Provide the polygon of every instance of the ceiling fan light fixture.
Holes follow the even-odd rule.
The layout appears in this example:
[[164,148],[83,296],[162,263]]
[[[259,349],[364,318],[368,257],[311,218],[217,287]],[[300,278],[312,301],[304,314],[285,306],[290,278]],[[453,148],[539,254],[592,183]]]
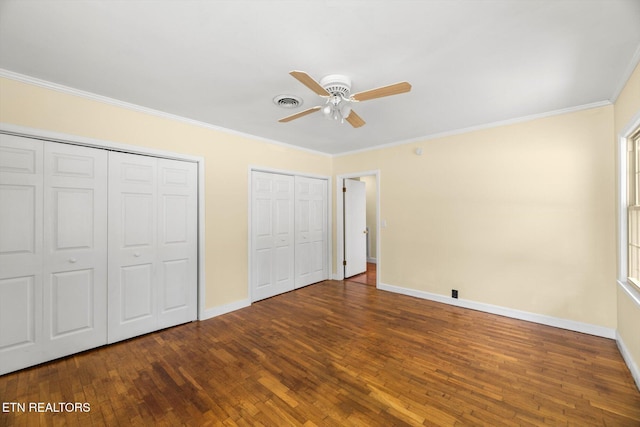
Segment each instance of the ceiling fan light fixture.
[[351,79],[347,76],[335,74],[333,75],[329,75],[321,79],[320,84],[328,93],[334,96],[341,96],[344,98],[348,98],[350,94],[351,86]]
[[278,122],[288,122],[316,111],[322,111],[325,118],[342,122],[346,121],[354,128],[361,127],[367,123],[352,109],[352,103],[370,100],[405,93],[411,91],[411,85],[407,82],[401,82],[351,94],[351,80],[348,76],[335,74],[326,76],[318,82],[306,72],[295,70],[288,73],[312,91],[326,100],[324,106],[317,106],[283,118]]

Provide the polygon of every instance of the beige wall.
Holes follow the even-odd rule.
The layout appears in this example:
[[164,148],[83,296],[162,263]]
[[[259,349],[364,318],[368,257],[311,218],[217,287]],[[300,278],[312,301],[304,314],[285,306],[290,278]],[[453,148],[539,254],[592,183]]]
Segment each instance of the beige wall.
[[248,185],[248,167],[252,165],[330,176],[331,158],[231,134],[127,109],[0,77],[0,122],[128,144],[205,157],[206,261],[206,309],[239,301],[248,297],[247,235]]
[[[618,324],[618,333],[634,362],[636,367],[640,368],[640,333],[638,333],[640,325],[640,306],[631,298],[629,294],[622,289],[618,288],[617,298],[618,298],[617,316]],[[615,132],[617,136],[628,126],[633,118],[640,114],[640,64],[629,79],[615,104]]]
[[[459,289],[459,298],[611,328],[616,328],[615,253],[615,155],[612,144],[614,118],[612,105],[520,123],[335,158],[333,172],[337,175],[380,168],[380,220],[386,220],[387,228],[381,229],[381,244],[378,251],[382,282],[390,285],[448,296],[452,288]],[[413,154],[416,147],[423,148],[423,156]]]

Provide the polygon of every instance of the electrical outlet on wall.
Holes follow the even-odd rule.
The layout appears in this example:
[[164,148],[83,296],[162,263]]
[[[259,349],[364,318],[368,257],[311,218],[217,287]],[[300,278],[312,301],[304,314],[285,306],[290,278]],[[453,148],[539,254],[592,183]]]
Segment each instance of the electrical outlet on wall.
[[454,289],[452,289],[451,294],[452,298],[453,298],[457,299],[458,297],[458,290]]

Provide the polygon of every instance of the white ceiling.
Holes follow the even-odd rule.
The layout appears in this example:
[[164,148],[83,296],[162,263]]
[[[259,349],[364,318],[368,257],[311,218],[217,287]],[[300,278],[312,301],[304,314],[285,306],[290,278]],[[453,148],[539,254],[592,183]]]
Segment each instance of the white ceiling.
[[[156,1],[0,0],[0,68],[20,74],[232,130],[325,153],[337,154],[510,120],[614,100],[640,57],[640,0],[522,0],[360,1],[350,0],[246,1],[192,0]],[[406,80],[414,86],[410,93],[358,103],[354,109],[368,123],[360,129],[324,119],[320,112],[284,124],[277,119],[322,103],[321,99],[287,73],[292,70],[304,70],[319,81],[325,74],[346,74],[353,79],[352,93]],[[304,104],[294,111],[274,106],[272,99],[281,93],[303,97]]]

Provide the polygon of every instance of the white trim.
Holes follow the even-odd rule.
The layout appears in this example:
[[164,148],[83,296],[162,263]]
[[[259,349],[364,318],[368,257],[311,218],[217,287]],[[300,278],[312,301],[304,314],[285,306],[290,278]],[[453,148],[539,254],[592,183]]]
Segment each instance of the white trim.
[[202,158],[197,164],[198,174],[198,221],[197,225],[198,241],[198,320],[202,320],[206,310],[205,302],[206,300],[206,275],[205,238],[206,234],[205,229],[206,220],[205,205],[205,160]]
[[[618,278],[617,283],[625,292],[630,299],[640,308],[640,293],[635,286],[627,283],[628,265],[628,229],[627,208],[628,204],[627,195],[627,176],[628,172],[627,163],[627,146],[629,137],[640,127],[640,111],[638,111],[625,127],[620,132],[618,136],[618,151],[617,159],[618,163],[617,188],[618,216],[618,269],[617,274]],[[616,338],[617,344],[622,356],[632,375],[639,389],[640,389],[640,371],[618,331],[616,331]],[[640,47],[636,53],[640,55]]]
[[314,174],[294,170],[273,168],[256,165],[249,165],[249,172],[253,171],[270,173],[286,175],[320,179],[330,180],[332,178],[326,175]]
[[248,281],[247,285],[250,304],[253,300],[252,289],[252,285],[253,273],[252,269],[253,253],[252,230],[252,174],[254,171],[258,172],[275,173],[285,175],[327,180],[327,277],[326,281],[332,279],[333,264],[332,229],[332,199],[331,195],[332,177],[329,176],[297,171],[280,169],[255,165],[249,165],[248,169],[247,182],[248,187],[247,196],[247,202],[248,210],[247,215],[248,223],[247,244],[248,252],[247,261]]
[[623,90],[634,71],[640,62],[640,47],[639,45],[629,62],[624,72],[620,78],[620,80],[610,98],[611,102],[615,103]]
[[204,320],[208,319],[229,313],[234,311],[248,307],[251,305],[250,299],[245,299],[243,300],[235,301],[231,303],[222,305],[207,309],[203,313],[203,317],[199,320]]
[[336,178],[336,265],[337,269],[333,276],[334,280],[344,280],[344,269],[341,264],[344,259],[344,223],[343,219],[344,207],[344,201],[342,195],[343,179],[356,178],[366,176],[374,176],[376,180],[376,249],[377,257],[376,261],[377,265],[376,272],[376,283],[381,283],[381,239],[380,226],[381,222],[380,217],[380,193],[381,171],[379,169],[338,175]]
[[0,123],[0,133],[82,146],[144,155],[176,160],[192,162],[197,164],[198,178],[198,222],[197,226],[198,234],[198,288],[197,292],[198,296],[197,308],[199,321],[201,320],[205,309],[204,303],[205,299],[205,191],[205,162],[203,157],[183,154],[108,141],[60,133],[46,130],[30,128],[4,123]]
[[377,264],[377,259],[373,257],[368,257],[367,260],[368,264],[369,263]]
[[37,86],[67,94],[103,103],[121,108],[154,116],[173,120],[187,124],[207,129],[226,133],[256,140],[309,153],[329,157],[333,157],[330,154],[282,142],[263,137],[234,130],[173,114],[127,102],[85,91],[54,83],[0,68],[0,76],[12,80]]
[[626,282],[628,262],[627,257],[628,251],[627,208],[628,204],[627,195],[627,176],[628,172],[627,163],[627,148],[628,140],[640,126],[640,111],[638,111],[625,127],[621,130],[618,136],[618,167],[617,186],[618,192],[617,196],[618,202],[618,240],[619,244],[618,251],[618,269],[617,273],[618,281]]
[[203,157],[150,148],[104,140],[57,132],[44,129],[30,128],[16,125],[8,123],[0,122],[0,130],[2,133],[31,138],[82,146],[130,153],[163,158],[167,159],[178,160],[193,162],[204,162]]
[[637,289],[637,287],[631,284],[626,281],[618,281],[618,286],[620,286],[635,304],[640,308],[640,290]]
[[636,384],[636,386],[640,391],[640,369],[633,359],[631,354],[625,344],[622,338],[616,330],[616,340],[618,348]]
[[455,299],[441,295],[413,289],[406,288],[385,284],[378,284],[378,289],[442,303],[517,319],[569,330],[612,339],[616,339],[616,329],[571,320],[553,317],[530,312],[522,311],[494,305],[462,299]]
[[334,158],[394,147],[409,144],[423,142],[436,139],[483,130],[515,124],[544,118],[566,114],[596,108],[612,105],[611,101],[600,101],[593,103],[537,114],[488,123],[480,125],[446,131],[438,133],[425,135],[417,137],[394,142],[341,153],[332,155]]

